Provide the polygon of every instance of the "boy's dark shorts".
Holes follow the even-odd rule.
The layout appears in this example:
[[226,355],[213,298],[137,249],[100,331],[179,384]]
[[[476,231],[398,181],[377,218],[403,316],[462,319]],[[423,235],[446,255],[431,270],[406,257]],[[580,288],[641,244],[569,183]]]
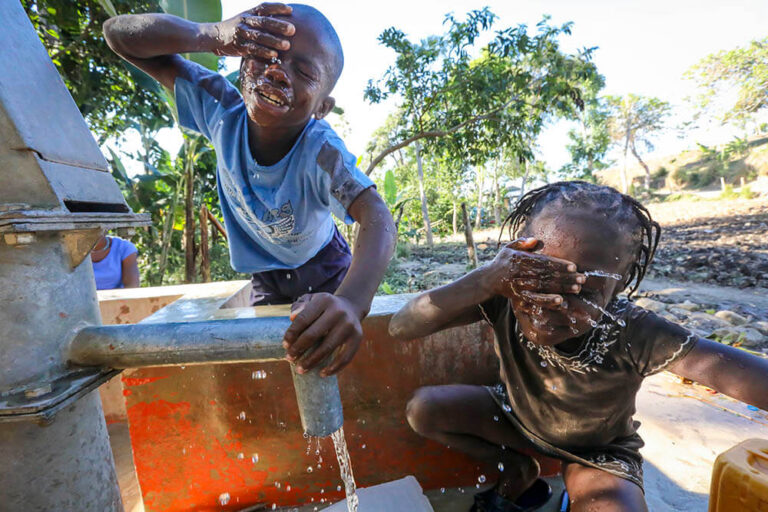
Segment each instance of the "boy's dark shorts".
[[295,269],[282,269],[253,274],[252,279],[251,306],[263,305],[288,304],[295,302],[302,295],[321,292],[334,293],[344,278],[351,262],[351,252],[347,243],[338,230],[334,227],[334,235],[329,243],[311,259],[303,265]]

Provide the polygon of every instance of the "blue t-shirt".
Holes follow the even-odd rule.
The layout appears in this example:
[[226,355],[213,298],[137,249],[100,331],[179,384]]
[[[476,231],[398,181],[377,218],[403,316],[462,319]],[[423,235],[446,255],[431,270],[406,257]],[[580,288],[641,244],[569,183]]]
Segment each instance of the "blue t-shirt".
[[137,247],[131,242],[118,237],[107,237],[110,241],[110,248],[109,252],[105,258],[98,262],[93,262],[93,268],[96,285],[97,290],[101,290],[123,288],[122,277],[122,264],[123,260],[132,254],[137,253]]
[[217,156],[217,188],[229,240],[231,265],[237,272],[254,273],[272,270],[297,268],[313,257],[331,240],[335,228],[331,213],[348,223],[354,222],[347,211],[350,205],[367,188],[374,183],[356,167],[356,160],[326,121],[310,120],[291,150],[282,160],[271,166],[262,166],[256,163],[250,151],[248,140],[248,115],[240,92],[222,76],[189,61],[175,83],[175,93],[180,125],[205,135],[213,143]]

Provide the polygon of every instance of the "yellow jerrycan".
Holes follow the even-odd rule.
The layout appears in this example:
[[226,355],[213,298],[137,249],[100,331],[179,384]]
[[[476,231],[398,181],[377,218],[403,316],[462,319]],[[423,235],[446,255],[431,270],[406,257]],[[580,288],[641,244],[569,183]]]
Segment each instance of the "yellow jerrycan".
[[768,440],[760,439],[749,439],[737,445],[718,456],[714,464],[710,491],[709,512],[768,512]]

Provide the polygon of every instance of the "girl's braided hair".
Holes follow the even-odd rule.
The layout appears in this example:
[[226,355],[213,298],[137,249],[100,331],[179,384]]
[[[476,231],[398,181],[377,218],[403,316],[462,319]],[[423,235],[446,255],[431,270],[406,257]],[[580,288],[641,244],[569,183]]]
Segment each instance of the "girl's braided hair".
[[532,190],[524,195],[516,204],[512,212],[507,216],[502,224],[499,239],[499,244],[505,227],[508,225],[510,240],[518,238],[528,222],[538,214],[547,205],[556,200],[560,200],[575,205],[582,205],[594,207],[603,214],[606,220],[610,220],[620,225],[631,225],[633,240],[637,246],[635,258],[630,267],[629,272],[623,285],[624,289],[630,287],[628,294],[629,298],[636,292],[649,267],[657,248],[661,232],[661,226],[652,219],[648,210],[635,199],[610,187],[597,185],[582,181],[563,181],[554,183]]

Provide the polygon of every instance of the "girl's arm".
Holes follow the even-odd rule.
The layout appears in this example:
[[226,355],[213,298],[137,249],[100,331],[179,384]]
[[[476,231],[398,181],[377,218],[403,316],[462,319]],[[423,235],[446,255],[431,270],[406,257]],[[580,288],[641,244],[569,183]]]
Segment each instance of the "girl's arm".
[[768,358],[761,357],[708,339],[700,338],[688,354],[670,368],[672,372],[682,377],[695,381],[731,397],[768,411]]
[[[561,304],[564,298],[558,293],[578,293],[585,278],[582,274],[576,273],[576,265],[571,262],[548,257],[531,252],[538,246],[538,239],[521,239],[509,244],[500,251],[492,262],[469,273],[453,283],[425,292],[413,299],[393,317],[389,325],[389,335],[401,339],[411,339],[428,335],[447,328],[472,323],[482,319],[482,313],[478,305],[496,296],[510,297],[514,294],[529,294],[530,299],[545,307]],[[546,293],[532,293],[527,290],[519,291],[520,281],[524,287],[531,286]]]
[[478,305],[495,296],[490,288],[488,267],[484,266],[471,272],[454,282],[423,293],[408,302],[391,320],[389,326],[389,333],[392,337],[405,340],[422,337],[447,328],[473,323],[483,318]]

